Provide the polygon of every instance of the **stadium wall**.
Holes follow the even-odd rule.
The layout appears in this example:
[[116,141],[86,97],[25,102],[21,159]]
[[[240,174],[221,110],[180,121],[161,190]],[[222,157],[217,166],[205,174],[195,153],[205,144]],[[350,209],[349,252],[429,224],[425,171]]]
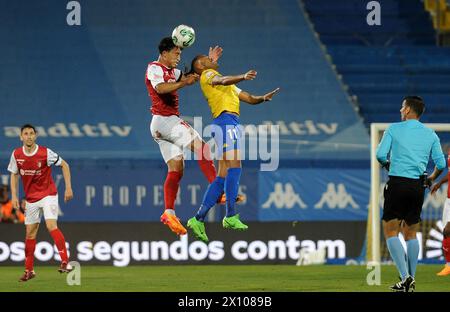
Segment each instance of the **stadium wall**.
[[[240,193],[246,196],[246,201],[237,208],[244,220],[252,221],[363,221],[367,219],[367,209],[369,197],[369,169],[358,168],[343,170],[339,168],[313,168],[290,164],[285,164],[275,171],[260,171],[259,163],[245,162],[240,185]],[[64,204],[60,197],[60,222],[89,222],[158,221],[164,207],[163,198],[163,186],[167,168],[159,161],[111,161],[73,162],[69,161],[72,171],[72,187],[74,191],[74,200]],[[207,182],[198,167],[196,161],[186,161],[186,169],[180,185],[180,191],[176,203],[177,215],[184,221],[194,215],[201,203],[203,195],[207,187]],[[225,210],[223,206],[216,206],[209,214],[209,221],[220,221],[224,216]],[[61,195],[64,191],[64,182],[60,168],[54,168],[53,175]],[[8,184],[10,175],[4,174],[1,182]],[[4,162],[0,162],[4,169],[8,165]]]
[[[267,222],[274,221],[363,221],[367,220],[370,186],[370,171],[365,162],[354,162],[352,167],[346,168],[327,162],[316,162],[312,169],[309,162],[282,163],[277,171],[261,171],[257,162],[244,162],[240,193],[246,195],[246,201],[237,208],[243,220]],[[74,192],[74,200],[64,204],[60,196],[61,213],[59,217],[61,222],[145,222],[158,221],[163,208],[163,185],[167,168],[159,161],[138,160],[134,161],[123,160],[107,161],[69,161],[72,171],[72,184]],[[198,168],[196,161],[186,161],[185,173],[181,183],[179,195],[176,204],[177,214],[184,222],[198,210],[208,183]],[[426,193],[422,218],[436,220],[440,218],[446,195],[444,187],[434,197]],[[218,205],[209,212],[208,221],[221,221],[225,212],[224,207]],[[64,190],[64,184],[60,168],[54,168],[53,175],[61,195]],[[0,175],[2,183],[9,184],[9,174]],[[1,161],[0,166],[6,168],[8,163]],[[20,186],[19,191],[23,194]]]

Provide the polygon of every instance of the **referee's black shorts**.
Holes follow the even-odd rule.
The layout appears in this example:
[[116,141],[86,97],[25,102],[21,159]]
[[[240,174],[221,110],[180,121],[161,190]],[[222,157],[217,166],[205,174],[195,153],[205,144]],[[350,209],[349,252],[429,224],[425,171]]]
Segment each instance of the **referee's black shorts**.
[[420,222],[421,220],[420,216],[422,211],[422,207],[424,200],[424,194],[425,190],[420,179],[413,179],[401,177],[391,176],[384,189],[384,210],[382,219],[385,221],[389,221],[395,219],[404,220],[407,225],[412,225]]

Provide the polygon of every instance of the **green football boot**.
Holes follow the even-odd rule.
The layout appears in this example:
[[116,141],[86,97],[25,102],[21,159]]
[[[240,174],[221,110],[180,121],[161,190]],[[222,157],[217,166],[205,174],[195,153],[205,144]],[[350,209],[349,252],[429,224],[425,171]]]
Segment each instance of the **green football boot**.
[[227,229],[231,229],[243,231],[248,229],[248,226],[241,222],[239,218],[239,214],[236,214],[236,215],[229,217],[225,217],[223,220],[223,227]]
[[194,234],[196,238],[206,243],[209,241],[209,240],[205,232],[205,227],[204,222],[202,222],[198,220],[194,217],[193,217],[187,221],[187,227],[191,229]]

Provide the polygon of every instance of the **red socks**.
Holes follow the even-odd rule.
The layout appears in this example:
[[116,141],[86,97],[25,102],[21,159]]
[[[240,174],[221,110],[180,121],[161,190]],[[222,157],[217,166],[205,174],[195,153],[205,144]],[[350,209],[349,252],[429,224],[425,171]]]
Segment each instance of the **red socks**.
[[36,239],[26,239],[25,242],[25,269],[28,271],[33,271],[34,265],[34,255],[36,244]]
[[57,247],[59,254],[61,258],[62,262],[68,263],[68,257],[65,243],[65,239],[62,233],[59,229],[56,229],[50,232],[50,233]]
[[197,150],[196,153],[198,159],[198,163],[201,170],[205,176],[208,181],[208,183],[212,183],[215,180],[216,176],[216,170],[214,164],[214,163],[211,158],[210,149],[208,144],[203,144],[202,148],[201,150]]
[[[56,245],[60,255],[62,262],[68,263],[68,258],[67,251],[65,243],[65,239],[62,233],[59,229],[52,230],[50,233]],[[25,239],[25,269],[28,271],[33,271],[34,267],[34,255],[36,244],[36,239]]]
[[444,256],[446,260],[447,263],[450,263],[450,237],[445,237],[443,241],[443,248]]
[[[179,187],[179,183],[182,177],[181,173],[176,171],[169,171],[166,178],[164,185],[164,193],[165,209],[175,209],[174,206]],[[208,183],[212,183],[216,178],[216,170],[213,162],[211,158],[210,150],[209,145],[203,144],[202,149],[196,150],[196,154],[198,159],[198,163],[201,170],[208,181]]]
[[174,171],[170,171],[167,175],[164,185],[164,193],[165,209],[174,209],[174,205],[175,201],[178,191],[179,187],[179,183],[181,179],[182,175],[181,176],[180,172]]

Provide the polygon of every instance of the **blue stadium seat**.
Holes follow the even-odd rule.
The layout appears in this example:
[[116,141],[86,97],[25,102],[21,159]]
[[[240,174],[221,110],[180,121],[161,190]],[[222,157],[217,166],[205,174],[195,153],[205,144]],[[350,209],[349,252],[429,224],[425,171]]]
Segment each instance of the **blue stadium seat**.
[[325,0],[303,0],[304,6],[321,40],[325,44],[332,61],[351,95],[355,98],[355,102],[367,125],[372,122],[387,122],[398,121],[401,101],[405,95],[414,94],[422,95],[427,105],[427,112],[424,117],[426,121],[441,122],[449,122],[450,100],[450,49],[434,46],[435,35],[429,14],[424,10],[423,3],[417,0],[389,0],[381,1],[382,13],[382,27],[367,26],[365,18],[367,14],[366,3],[356,0],[339,1]]

